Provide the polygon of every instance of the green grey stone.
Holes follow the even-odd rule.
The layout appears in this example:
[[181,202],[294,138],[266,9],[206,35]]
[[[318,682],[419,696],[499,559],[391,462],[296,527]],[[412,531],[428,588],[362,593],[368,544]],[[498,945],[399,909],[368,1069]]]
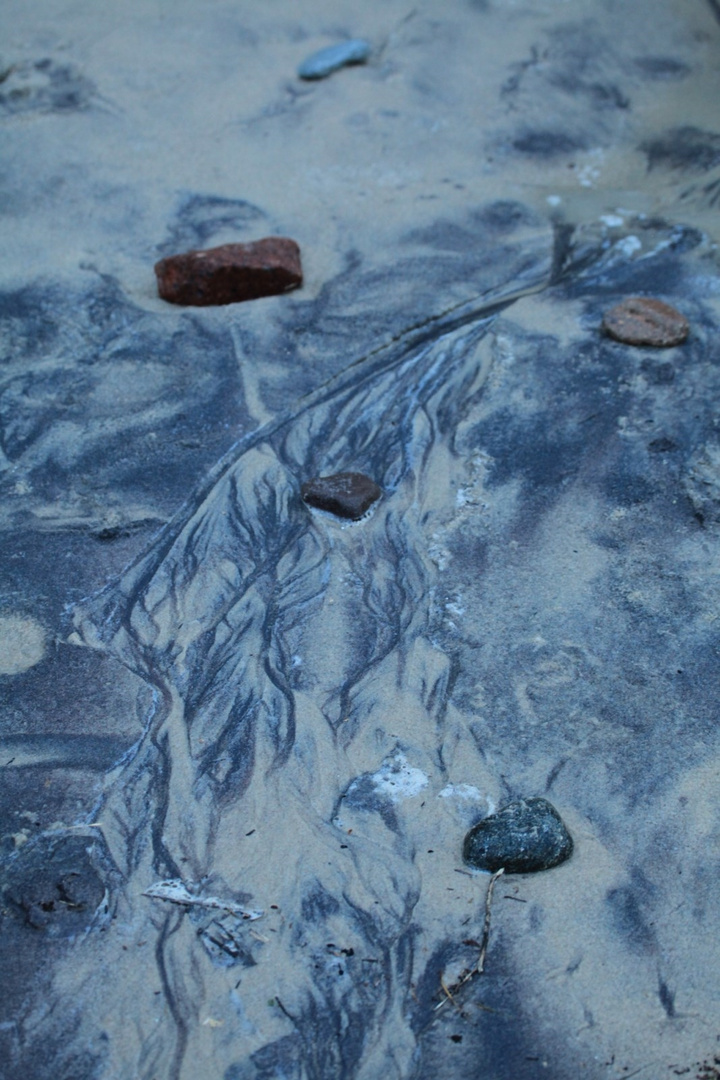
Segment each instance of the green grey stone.
[[551,868],[565,861],[573,852],[573,841],[564,823],[555,808],[545,799],[538,797],[514,801],[477,824],[466,834],[463,849],[463,857],[466,863],[477,869],[494,872],[502,868],[508,873],[528,873]]

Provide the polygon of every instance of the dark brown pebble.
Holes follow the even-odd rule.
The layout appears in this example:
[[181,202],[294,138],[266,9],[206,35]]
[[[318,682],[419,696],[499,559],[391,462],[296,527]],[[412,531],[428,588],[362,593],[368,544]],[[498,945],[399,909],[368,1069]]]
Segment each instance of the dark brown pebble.
[[270,237],[246,244],[236,243],[205,250],[196,250],[162,259],[154,267],[157,278],[159,296],[168,302],[189,306],[224,305],[282,293],[302,285],[302,272],[299,247],[292,239],[281,237]]
[[380,498],[382,490],[376,483],[363,474],[352,472],[344,472],[325,477],[318,477],[304,483],[301,489],[302,498],[309,505],[332,513],[340,517],[352,520],[356,520],[363,516],[374,502]]
[[607,334],[616,340],[626,344],[641,346],[668,347],[680,344],[687,338],[689,331],[689,324],[682,314],[672,307],[659,300],[645,297],[630,297],[608,311],[604,317],[602,327]]

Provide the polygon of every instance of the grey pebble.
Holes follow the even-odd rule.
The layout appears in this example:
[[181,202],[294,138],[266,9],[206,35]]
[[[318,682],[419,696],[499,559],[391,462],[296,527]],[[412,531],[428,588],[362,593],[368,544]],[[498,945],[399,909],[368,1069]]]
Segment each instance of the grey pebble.
[[553,868],[569,858],[573,850],[573,841],[557,810],[546,800],[540,797],[517,800],[476,824],[466,835],[463,848],[463,857],[466,863],[477,869],[494,872],[502,868],[508,873],[527,873]]
[[371,45],[363,39],[352,39],[322,49],[312,54],[303,61],[298,69],[298,74],[301,79],[311,80],[324,78],[341,68],[348,65],[365,63],[371,54]]

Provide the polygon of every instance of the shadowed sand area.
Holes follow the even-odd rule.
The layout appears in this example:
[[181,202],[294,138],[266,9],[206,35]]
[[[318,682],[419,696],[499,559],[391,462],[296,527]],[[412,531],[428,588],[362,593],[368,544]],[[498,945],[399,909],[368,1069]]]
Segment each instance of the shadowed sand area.
[[[6,148],[1,208],[10,240],[0,273],[0,567],[0,933],[8,961],[0,1012],[0,1072],[10,1080],[431,1080],[606,1080],[720,1076],[718,735],[720,514],[718,203],[720,199],[720,13],[715,3],[470,0],[369,3],[79,3],[7,4],[0,69],[0,129]],[[158,299],[152,264],[175,252],[276,235],[295,238],[303,253],[300,291],[218,308],[179,308]],[[484,970],[448,996],[479,959],[489,877],[462,864],[463,837],[473,824],[515,799],[549,799],[573,835],[572,858],[550,871],[497,879]],[[629,347],[601,333],[604,312],[628,296],[653,296],[679,309],[691,326],[685,343],[668,349]],[[383,491],[363,519],[348,522],[302,502],[305,481],[346,471],[367,474]],[[297,66],[318,48],[358,36],[371,43],[370,60],[311,83],[297,79]]]

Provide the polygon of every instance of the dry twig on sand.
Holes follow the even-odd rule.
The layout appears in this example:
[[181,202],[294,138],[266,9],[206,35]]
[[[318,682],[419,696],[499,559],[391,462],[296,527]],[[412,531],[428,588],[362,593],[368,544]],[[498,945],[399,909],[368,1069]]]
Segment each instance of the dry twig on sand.
[[501,868],[492,875],[488,884],[485,902],[485,913],[483,931],[478,959],[474,967],[467,971],[456,984],[448,988],[441,979],[441,987],[445,995],[435,1008],[436,1013],[450,1000],[456,1004],[454,995],[475,976],[483,973],[489,938],[492,898],[495,885],[497,880],[504,872],[504,868]]
[[249,910],[234,902],[215,897],[204,897],[191,894],[184,883],[178,879],[171,879],[153,884],[141,894],[151,899],[160,900],[188,907],[192,906],[229,912],[238,916],[244,920],[253,921],[262,917],[265,912]]

